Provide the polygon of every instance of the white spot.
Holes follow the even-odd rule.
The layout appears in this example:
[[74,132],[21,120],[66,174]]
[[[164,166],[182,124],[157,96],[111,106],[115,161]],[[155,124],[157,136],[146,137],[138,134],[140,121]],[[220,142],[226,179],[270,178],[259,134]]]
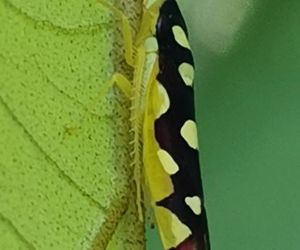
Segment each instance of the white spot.
[[175,161],[172,157],[167,151],[160,149],[159,149],[157,153],[158,156],[161,163],[164,168],[164,169],[169,175],[173,175],[177,173],[179,171],[179,167]]
[[180,131],[180,132],[182,136],[191,148],[196,149],[198,148],[198,144],[197,129],[196,124],[195,122],[191,120],[187,120],[182,127]]
[[192,197],[187,197],[185,198],[185,202],[191,209],[196,215],[200,215],[201,213],[201,201],[199,197],[198,196],[194,196]]
[[156,115],[156,119],[157,119],[162,115],[167,112],[170,106],[170,102],[168,94],[166,90],[162,84],[158,82],[157,83],[157,91],[156,95],[153,96],[153,107]]
[[194,68],[191,64],[187,63],[183,62],[185,63],[181,63],[178,69],[181,76],[183,80],[187,86],[192,86],[194,78]]
[[176,25],[172,27],[172,31],[174,35],[174,37],[177,43],[181,45],[181,46],[185,48],[190,49],[190,47],[186,34],[182,28],[183,27],[181,27],[177,25]]
[[146,50],[146,52],[154,52],[158,51],[158,46],[157,39],[154,37],[150,37],[146,39],[144,43],[144,46]]

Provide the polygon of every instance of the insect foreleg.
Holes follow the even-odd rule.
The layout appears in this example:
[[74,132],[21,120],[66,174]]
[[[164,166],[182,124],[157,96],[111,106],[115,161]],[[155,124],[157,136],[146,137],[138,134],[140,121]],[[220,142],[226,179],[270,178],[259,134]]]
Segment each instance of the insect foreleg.
[[135,66],[134,63],[134,51],[132,29],[130,25],[128,17],[121,11],[109,3],[105,0],[97,0],[99,3],[106,7],[121,21],[122,25],[121,31],[124,42],[124,56],[127,64],[133,67]]

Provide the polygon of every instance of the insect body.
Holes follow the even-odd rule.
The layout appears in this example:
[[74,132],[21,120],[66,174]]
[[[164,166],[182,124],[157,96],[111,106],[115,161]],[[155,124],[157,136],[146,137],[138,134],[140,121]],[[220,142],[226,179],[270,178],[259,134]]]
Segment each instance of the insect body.
[[[138,202],[140,202],[140,165],[142,165],[145,187],[149,194],[161,237],[164,249],[187,250],[210,250],[205,209],[203,205],[203,193],[201,183],[199,164],[197,131],[195,119],[193,84],[194,72],[194,63],[188,39],[186,25],[175,0],[149,0],[144,2],[144,14],[140,30],[135,41],[131,44],[132,39],[128,30],[129,23],[123,15],[110,6],[111,9],[121,17],[123,25],[123,33],[125,44],[125,60],[134,68],[134,76],[132,80],[128,80],[121,74],[115,74],[112,81],[116,83],[132,101],[132,126],[134,140],[133,161],[135,168],[135,179],[137,186]],[[140,138],[142,142],[142,150],[138,150]],[[133,57],[132,53],[133,50],[137,51]],[[138,161],[141,155],[143,160]]]
[[144,153],[146,177],[153,200],[153,204],[163,243],[166,249],[203,250],[209,249],[207,224],[205,210],[203,206],[203,194],[200,176],[197,137],[197,131],[195,119],[193,84],[194,70],[194,64],[187,36],[187,31],[185,23],[177,5],[174,0],[166,0],[160,8],[156,26],[156,37],[158,44],[158,73],[155,80],[149,86],[149,90],[144,123]]

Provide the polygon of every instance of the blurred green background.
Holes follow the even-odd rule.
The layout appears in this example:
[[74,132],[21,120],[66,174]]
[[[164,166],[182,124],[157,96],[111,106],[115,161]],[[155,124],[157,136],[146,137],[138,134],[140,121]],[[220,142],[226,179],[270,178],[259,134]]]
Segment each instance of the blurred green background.
[[[202,170],[210,230],[212,250],[296,250],[300,248],[300,218],[299,214],[300,200],[299,196],[300,158],[300,40],[300,2],[296,0],[282,1],[227,0],[211,0],[191,1],[179,0],[189,28],[191,44],[194,51],[197,69],[196,90],[198,127],[199,128]],[[154,245],[150,250],[159,249]]]
[[[300,105],[300,34],[299,30],[300,2],[296,0],[283,1],[275,0],[198,0],[178,0],[188,25],[197,68],[196,89],[197,118],[200,138],[202,173],[210,231],[212,250],[298,250],[300,245],[299,189],[300,185],[300,115],[298,109]],[[51,59],[60,62],[59,57],[64,49],[64,38],[72,56],[78,47],[92,48],[89,55],[85,51],[74,59],[74,65],[85,72],[88,80],[91,73],[90,65],[95,75],[99,75],[99,60],[97,52],[100,34],[92,30],[86,33],[70,34],[61,29],[46,26],[45,33],[50,40],[50,45],[54,41],[61,45],[58,50],[42,50],[41,63]],[[1,38],[2,46],[7,45],[16,49],[7,51],[2,48],[0,58],[4,61],[5,57],[16,58],[13,52],[27,59],[27,53],[37,50],[34,46],[39,34],[45,27],[31,22],[26,15],[10,7],[9,2],[22,3],[16,0],[3,3],[14,13],[4,23],[2,31],[6,31],[6,27],[22,28],[22,24],[28,28],[28,33],[14,33],[16,39]],[[155,231],[148,229],[147,236],[148,250],[157,250],[161,249],[159,240]],[[76,15],[75,22],[88,24],[101,22],[97,15],[84,12],[86,19]],[[33,231],[47,236],[50,243],[52,238],[34,224],[21,224],[22,232],[29,234]],[[58,224],[79,225],[78,231],[83,229],[75,215],[74,219],[54,221]],[[72,25],[74,20],[60,18],[59,12],[55,10],[52,14],[57,14],[54,24],[59,26],[69,20]],[[74,204],[82,206],[85,213],[92,206],[77,199],[72,191]],[[58,210],[47,207],[54,217],[59,215],[60,209],[67,214],[66,205],[62,203]],[[23,208],[18,217],[14,218],[21,223],[23,218],[34,213]],[[30,68],[29,72],[40,72],[34,63],[30,64],[25,60],[26,70]],[[48,83],[40,73],[29,75],[38,79],[36,83]],[[18,248],[19,237],[6,242],[13,244],[7,249]],[[13,46],[28,37],[34,42],[24,41],[24,48]],[[93,208],[88,218],[94,220],[94,214],[99,214],[99,209]],[[64,76],[73,76],[67,67],[65,71],[57,71]],[[61,232],[58,237],[64,237],[63,245],[71,242],[72,238],[66,238]],[[54,226],[38,223],[42,228],[51,230]],[[73,40],[90,42],[68,45],[68,41],[73,44]],[[36,189],[30,195],[28,203],[35,198]],[[44,14],[36,9],[37,19]],[[1,232],[5,232],[7,225],[2,223]],[[63,188],[59,195],[67,193],[67,188]],[[15,232],[6,231],[7,235],[15,236]],[[51,179],[48,174],[46,180],[50,182],[59,178]],[[98,81],[96,76],[92,82],[97,86]],[[63,232],[74,234],[66,227]],[[7,82],[4,73],[3,78],[2,84]],[[17,213],[20,209],[16,206],[13,212]],[[25,5],[31,10],[35,5]],[[3,18],[7,11],[2,9]],[[39,236],[38,241],[43,243],[43,239]],[[71,77],[69,82],[77,83]],[[95,93],[96,89],[91,89],[90,93]],[[57,73],[54,66],[52,74]],[[40,220],[37,215],[32,219]],[[14,96],[14,92],[5,94]],[[49,221],[53,217],[45,216]],[[70,1],[70,6],[76,10]],[[53,194],[54,197],[64,197]],[[25,229],[31,226],[30,231]],[[38,172],[32,176],[38,176]]]

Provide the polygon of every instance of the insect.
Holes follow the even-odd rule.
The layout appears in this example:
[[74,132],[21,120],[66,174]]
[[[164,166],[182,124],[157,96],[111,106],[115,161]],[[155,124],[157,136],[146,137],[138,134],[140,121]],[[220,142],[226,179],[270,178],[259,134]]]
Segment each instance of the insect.
[[103,0],[97,0],[112,10],[121,19],[126,61],[134,69],[133,79],[128,79],[120,73],[114,73],[109,85],[117,85],[131,101],[131,123],[133,135],[133,150],[132,154],[134,169],[134,176],[137,188],[137,203],[141,218],[143,213],[140,204],[143,195],[142,186],[145,186],[145,195],[149,194],[152,207],[154,211],[164,249],[187,250],[209,250],[210,248],[206,215],[203,200],[199,162],[193,86],[194,74],[194,63],[188,39],[187,28],[181,13],[175,0],[152,0],[144,1],[144,10],[140,30],[135,39],[132,38],[132,34],[128,19],[122,12]]

